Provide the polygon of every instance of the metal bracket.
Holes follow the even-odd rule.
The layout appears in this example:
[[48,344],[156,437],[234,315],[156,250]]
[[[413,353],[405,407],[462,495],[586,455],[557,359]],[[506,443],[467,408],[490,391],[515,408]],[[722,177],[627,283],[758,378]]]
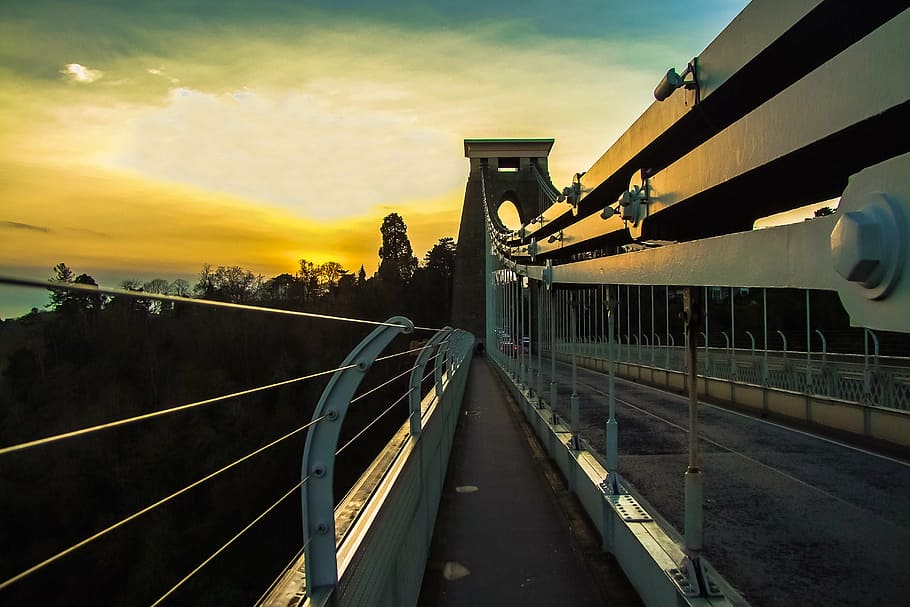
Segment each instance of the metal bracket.
[[626,494],[620,482],[618,474],[612,474],[608,473],[604,480],[598,485],[604,495],[609,497],[622,495]]
[[711,597],[724,597],[723,593],[711,574],[706,562],[698,555],[690,555],[684,557],[677,567],[665,571],[685,596],[690,597],[706,596]]
[[630,182],[628,190],[623,192],[618,199],[618,210],[621,218],[625,223],[633,238],[639,238],[641,234],[641,224],[649,214],[649,207],[651,200],[651,190],[649,177],[644,176],[644,171],[636,171]]
[[340,367],[351,367],[334,373],[325,388],[313,414],[313,419],[326,418],[311,427],[308,433],[302,460],[302,478],[310,477],[301,487],[307,594],[311,596],[318,592],[332,592],[338,581],[336,553],[333,485],[335,453],[341,428],[352,397],[370,366],[389,343],[400,334],[411,334],[415,327],[407,317],[395,316],[373,330],[345,359]]
[[573,217],[578,215],[578,208],[581,198],[582,193],[584,190],[581,182],[581,178],[585,173],[583,172],[574,174],[572,185],[563,188],[562,197],[571,205]]
[[543,269],[542,276],[543,281],[547,290],[551,290],[553,283],[553,269],[552,260],[548,259],[546,261],[546,265]]
[[[418,355],[410,376],[409,410],[410,432],[412,436],[417,436],[422,432],[421,421],[421,393],[420,389],[426,365],[437,346],[451,335],[453,328],[448,325],[429,339]],[[441,358],[442,352],[440,352],[435,361],[435,390],[438,399],[441,392],[441,370],[443,362]]]

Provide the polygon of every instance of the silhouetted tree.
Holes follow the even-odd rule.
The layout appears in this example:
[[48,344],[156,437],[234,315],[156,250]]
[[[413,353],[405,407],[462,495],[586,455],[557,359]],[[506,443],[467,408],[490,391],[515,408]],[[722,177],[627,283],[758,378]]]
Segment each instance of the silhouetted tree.
[[409,283],[418,265],[418,260],[413,254],[412,247],[407,235],[407,227],[401,216],[396,213],[392,213],[385,217],[380,229],[382,236],[382,244],[378,253],[381,259],[378,272],[381,278],[396,284]]
[[[74,277],[74,273],[65,263],[61,262],[53,268],[54,276],[51,277],[50,282],[55,283],[71,283]],[[69,300],[70,292],[63,290],[55,290],[51,289],[49,298],[50,300],[47,306],[53,310],[58,310],[63,304]]]
[[258,297],[262,284],[262,276],[237,266],[219,266],[213,273],[209,264],[204,264],[200,275],[200,279],[194,287],[194,292],[202,298],[213,299],[235,303],[246,303],[254,300]]
[[263,286],[263,293],[266,303],[280,307],[287,307],[291,305],[295,302],[299,302],[301,298],[302,288],[298,278],[288,273],[283,273],[266,281]]
[[178,278],[171,283],[168,294],[180,297],[190,297],[192,293],[189,283],[185,279]]
[[427,268],[435,274],[447,280],[454,276],[454,264],[455,260],[456,244],[453,238],[449,237],[444,237],[437,242],[425,256],[425,263]]

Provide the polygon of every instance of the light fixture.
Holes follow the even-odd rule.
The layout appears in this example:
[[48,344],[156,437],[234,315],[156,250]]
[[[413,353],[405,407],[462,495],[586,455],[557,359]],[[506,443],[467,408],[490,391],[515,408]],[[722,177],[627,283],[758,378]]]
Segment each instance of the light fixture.
[[605,220],[608,219],[619,212],[617,209],[612,207],[608,205],[602,210],[600,217]]
[[548,237],[547,242],[551,244],[560,241],[560,243],[563,239],[563,232],[561,231],[557,234],[553,234]]
[[[661,102],[667,99],[674,92],[679,88],[684,87],[688,90],[695,89],[695,103],[697,104],[700,100],[700,92],[696,69],[696,59],[693,59],[681,74],[678,74],[674,68],[670,68],[654,90],[654,96],[656,100]],[[689,75],[693,76],[691,80],[684,79]]]

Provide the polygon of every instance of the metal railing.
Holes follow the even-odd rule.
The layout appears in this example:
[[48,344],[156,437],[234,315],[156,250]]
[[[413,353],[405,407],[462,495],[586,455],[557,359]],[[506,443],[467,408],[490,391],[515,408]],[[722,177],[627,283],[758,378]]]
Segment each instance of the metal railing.
[[[706,347],[701,346],[697,376],[724,380],[741,384],[811,395],[868,406],[910,411],[910,359],[899,357],[874,357],[852,354],[839,354],[784,350],[773,350]],[[687,371],[685,347],[681,346],[636,345],[617,341],[614,345],[617,363],[652,367],[682,373]],[[577,345],[577,355],[606,362],[608,343],[583,339]],[[570,352],[570,343],[559,342],[555,344],[556,353],[567,357]]]

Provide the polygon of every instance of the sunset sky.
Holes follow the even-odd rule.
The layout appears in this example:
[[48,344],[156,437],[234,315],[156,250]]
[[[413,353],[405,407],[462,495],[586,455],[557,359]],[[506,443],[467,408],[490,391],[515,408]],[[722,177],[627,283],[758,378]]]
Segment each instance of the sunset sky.
[[[652,101],[652,90],[668,67],[680,67],[701,51],[746,4],[741,0],[461,1],[216,1],[162,0],[157,2],[4,0],[0,4],[0,274],[45,279],[60,261],[113,287],[126,278],[194,279],[202,264],[241,265],[267,277],[294,271],[301,256],[316,262],[335,260],[354,272],[362,263],[371,274],[377,266],[381,218],[394,210],[404,217],[418,258],[442,236],[456,237],[467,169],[462,140],[474,137],[555,137],[550,169],[557,185],[569,184],[572,173],[587,169]],[[0,318],[46,303],[46,294],[0,287]]]

